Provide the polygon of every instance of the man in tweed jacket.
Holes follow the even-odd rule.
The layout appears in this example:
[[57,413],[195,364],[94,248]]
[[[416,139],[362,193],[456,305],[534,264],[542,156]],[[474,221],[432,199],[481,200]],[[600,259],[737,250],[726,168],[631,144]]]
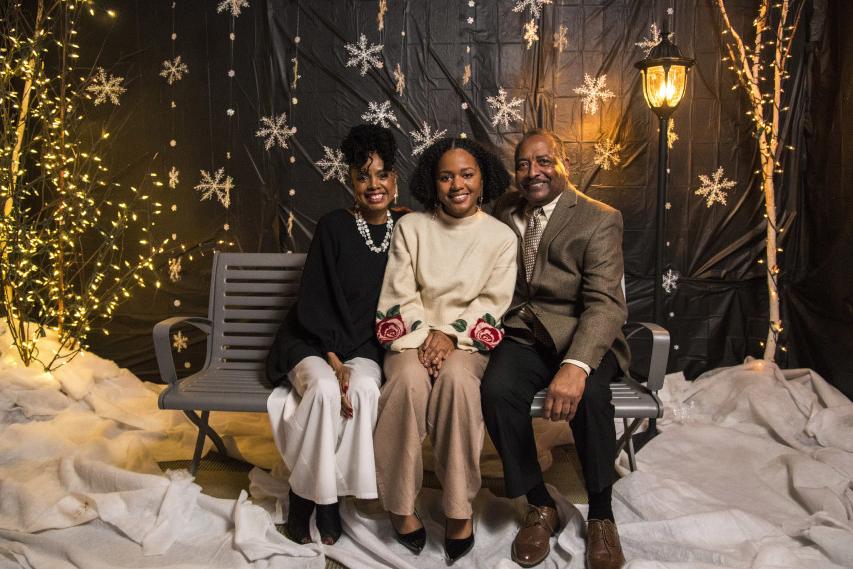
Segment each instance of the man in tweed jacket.
[[621,328],[628,314],[620,282],[623,274],[621,213],[578,192],[569,182],[562,145],[554,133],[541,129],[526,133],[514,152],[517,192],[508,193],[496,205],[494,214],[516,232],[519,238],[519,267],[513,301],[503,320],[506,338],[493,352],[482,381],[482,405],[486,426],[503,460],[507,497],[526,496],[529,505],[526,517],[512,547],[512,559],[526,568],[542,562],[550,552],[549,539],[560,526],[554,501],[545,488],[538,461],[529,411],[535,392],[548,387],[544,416],[571,424],[590,500],[587,537],[587,565],[594,569],[620,567],[624,562],[611,507],[611,488],[614,481],[615,430],[609,383],[628,368],[629,353]]

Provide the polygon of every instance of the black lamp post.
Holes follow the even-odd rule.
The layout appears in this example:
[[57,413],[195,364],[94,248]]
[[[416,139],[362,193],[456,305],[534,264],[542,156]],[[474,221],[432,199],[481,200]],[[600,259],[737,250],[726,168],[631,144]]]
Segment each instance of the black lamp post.
[[676,45],[669,40],[668,22],[664,21],[661,40],[649,53],[645,59],[635,64],[641,73],[644,98],[650,108],[656,113],[660,120],[656,223],[656,249],[654,295],[654,321],[660,325],[664,325],[663,308],[662,276],[663,268],[664,210],[666,199],[666,176],[668,145],[668,119],[680,102],[686,90],[687,78],[687,70],[695,63],[693,59],[683,57]]

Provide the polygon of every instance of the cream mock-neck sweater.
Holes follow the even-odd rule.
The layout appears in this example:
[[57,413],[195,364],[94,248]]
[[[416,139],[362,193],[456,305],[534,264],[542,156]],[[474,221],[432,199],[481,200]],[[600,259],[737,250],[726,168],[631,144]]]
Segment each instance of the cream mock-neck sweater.
[[510,305],[517,274],[517,238],[511,229],[497,219],[480,211],[471,216],[459,219],[448,216],[440,208],[435,216],[430,213],[412,213],[401,217],[394,230],[377,311],[376,333],[379,340],[386,348],[395,351],[417,348],[423,343],[431,329],[439,330],[456,339],[457,347],[468,351],[487,351],[493,349],[503,338],[499,320]]

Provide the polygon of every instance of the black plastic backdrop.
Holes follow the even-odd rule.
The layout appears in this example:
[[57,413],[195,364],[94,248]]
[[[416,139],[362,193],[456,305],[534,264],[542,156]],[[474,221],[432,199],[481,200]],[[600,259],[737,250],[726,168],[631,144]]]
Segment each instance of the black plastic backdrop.
[[[158,231],[185,244],[180,281],[170,282],[165,257],[158,268],[163,288],[139,290],[109,327],[110,336],[92,336],[93,349],[148,379],[158,378],[149,333],[156,321],[175,314],[205,314],[212,249],[252,251],[306,250],[315,222],[323,213],[352,202],[348,188],[336,182],[323,182],[316,166],[325,146],[334,147],[372,102],[389,100],[399,123],[401,203],[414,207],[405,187],[414,164],[409,133],[425,122],[452,135],[464,133],[495,148],[510,163],[512,150],[522,131],[537,125],[555,129],[567,143],[572,181],[584,192],[621,210],[625,221],[625,265],[631,319],[651,320],[657,157],[657,120],[644,103],[634,63],[644,56],[636,43],[673,7],[672,27],[682,52],[696,59],[684,101],[673,116],[678,139],[670,151],[665,266],[680,274],[676,291],[666,296],[667,327],[672,335],[670,370],[683,369],[690,378],[716,366],[740,363],[746,355],[760,356],[767,327],[767,297],[762,258],[764,250],[763,203],[758,189],[757,152],[745,103],[722,59],[718,18],[711,0],[557,0],[543,9],[538,42],[528,51],[521,37],[525,17],[512,11],[512,0],[483,0],[389,1],[384,32],[376,30],[377,0],[252,0],[237,19],[217,12],[214,2],[163,0],[128,4],[115,22],[89,26],[83,42],[103,65],[128,78],[128,91],[118,112],[127,114],[109,162],[125,167],[125,177],[144,175],[143,162],[165,176],[173,164],[182,171],[180,185],[159,198],[178,207],[160,218]],[[784,233],[782,300],[787,322],[780,363],[815,367],[851,396],[851,270],[849,237],[849,194],[849,147],[838,142],[853,132],[842,107],[851,85],[850,61],[841,66],[841,47],[850,48],[850,8],[809,1],[791,67],[785,133],[797,150],[787,153],[777,201]],[[198,200],[199,171],[223,166],[236,182],[230,209]],[[524,120],[505,129],[492,127],[486,99],[502,87],[523,101]],[[288,149],[265,150],[257,133],[259,117],[283,113],[298,130]],[[346,65],[345,43],[355,43],[362,32],[370,43],[382,43],[383,68],[363,75]],[[708,207],[696,192],[700,176],[721,168],[738,186],[728,192],[728,204]],[[583,114],[581,98],[572,91],[583,83],[584,75],[607,75],[607,88],[615,93],[594,115]],[[171,87],[157,76],[163,60],[171,56],[174,15],[175,49],[191,72]],[[594,145],[606,137],[622,145],[620,164],[608,171],[594,165]],[[199,368],[204,337],[190,333],[191,349],[175,356],[183,374]],[[739,30],[749,30],[756,1],[726,2]],[[568,44],[562,53],[553,47],[553,35],[562,23],[568,30]],[[399,62],[407,80],[403,96],[396,95],[392,73]],[[293,90],[293,58],[298,58],[300,79]],[[471,64],[471,82],[462,84],[464,65]]]

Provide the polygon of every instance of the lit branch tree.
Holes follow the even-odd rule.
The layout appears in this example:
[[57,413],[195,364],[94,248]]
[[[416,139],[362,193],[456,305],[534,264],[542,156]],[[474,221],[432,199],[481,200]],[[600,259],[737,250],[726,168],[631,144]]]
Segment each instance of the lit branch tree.
[[[110,178],[101,157],[110,132],[85,117],[93,106],[123,93],[119,77],[107,80],[103,70],[84,70],[82,78],[76,66],[80,51],[74,40],[80,16],[94,10],[89,2],[73,0],[38,0],[34,2],[8,2],[0,15],[0,118],[3,127],[0,136],[0,281],[3,290],[0,305],[14,344],[26,366],[36,361],[51,371],[80,353],[89,332],[110,318],[121,301],[128,297],[134,285],[144,286],[141,271],[153,268],[154,245],[149,240],[150,208],[157,208],[136,187],[124,188]],[[41,354],[38,340],[49,333],[59,342]]]
[[736,76],[738,82],[733,88],[742,87],[751,105],[750,113],[759,147],[761,180],[766,210],[766,253],[767,281],[769,296],[769,329],[765,344],[764,359],[774,360],[779,336],[783,329],[780,313],[778,285],[780,270],[777,260],[777,238],[780,231],[777,224],[774,177],[781,172],[781,154],[784,147],[780,140],[780,114],[787,109],[782,107],[784,81],[788,78],[787,65],[794,36],[798,27],[804,2],[800,0],[760,0],[757,15],[753,21],[754,35],[752,45],[748,45],[733,26],[726,8],[726,0],[715,0],[723,23],[723,42],[728,53],[724,59]]

